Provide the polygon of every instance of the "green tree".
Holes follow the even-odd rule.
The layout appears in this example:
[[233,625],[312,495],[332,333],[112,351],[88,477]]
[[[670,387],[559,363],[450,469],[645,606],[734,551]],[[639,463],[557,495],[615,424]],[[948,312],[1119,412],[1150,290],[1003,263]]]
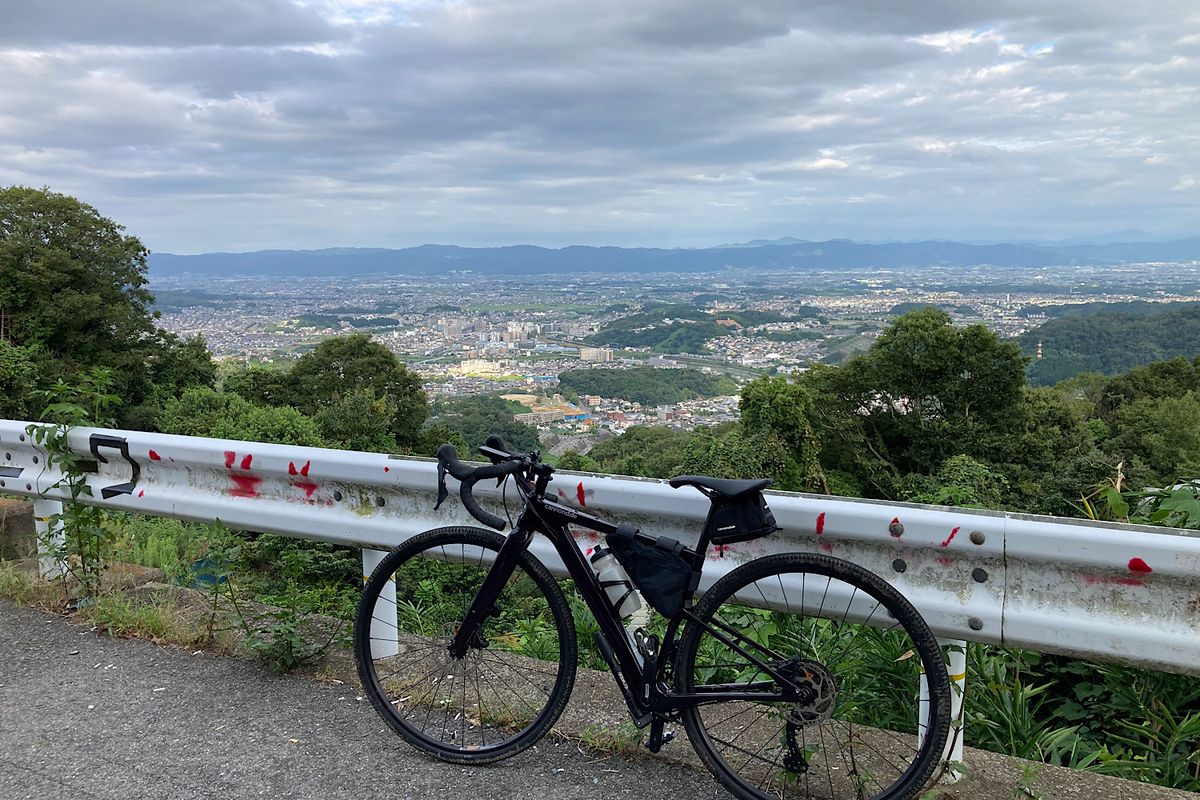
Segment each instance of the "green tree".
[[600,467],[600,471],[609,473],[645,477],[666,478],[685,473],[684,465],[687,460],[687,448],[691,438],[691,434],[662,427],[633,426],[622,435],[596,445],[587,455]]
[[359,390],[337,397],[317,411],[313,418],[327,444],[336,448],[367,452],[390,452],[395,449],[396,441],[391,428],[395,415],[395,404],[390,396],[377,397],[370,388]]
[[[821,463],[821,442],[811,421],[815,415],[816,399],[809,387],[778,377],[761,377],[746,385],[742,391],[740,404],[744,436],[730,445],[746,453],[741,457],[761,462],[755,466],[760,470],[770,469],[780,488],[802,491],[828,491],[829,487]],[[763,464],[761,459],[769,453],[775,456]]]
[[847,367],[859,381],[859,412],[887,442],[892,463],[902,470],[930,474],[950,455],[965,453],[988,461],[1003,455],[1004,442],[1001,432],[1019,416],[1024,380],[1024,359],[1015,343],[1003,341],[979,324],[957,329],[943,310],[927,308],[904,314],[879,336],[866,355],[855,358]]
[[12,419],[26,419],[34,415],[35,408],[39,405],[35,399],[35,393],[40,382],[40,372],[37,361],[37,348],[33,346],[28,347],[16,346],[0,338],[0,417]]
[[307,414],[314,414],[323,407],[335,403],[337,398],[363,390],[369,390],[378,399],[384,399],[395,408],[389,429],[399,448],[409,449],[418,441],[421,427],[428,415],[428,403],[419,377],[410,371],[385,347],[363,333],[325,339],[313,351],[302,356],[284,376],[278,386],[271,386],[270,381],[261,381],[266,386],[279,394],[274,403],[289,405]]
[[1111,424],[1116,421],[1117,416],[1124,405],[1142,399],[1153,399],[1182,396],[1189,392],[1200,392],[1200,356],[1193,361],[1181,357],[1170,360],[1136,367],[1123,374],[1112,377],[1104,387],[1096,403],[1098,416]]
[[910,492],[902,498],[908,501],[944,505],[994,509],[1003,507],[1008,489],[1008,481],[1003,475],[966,455],[957,455],[947,459],[934,476],[909,475]]
[[1194,392],[1188,392],[1179,397],[1142,398],[1123,405],[1116,415],[1116,433],[1111,446],[1125,459],[1138,457],[1150,468],[1159,482],[1200,475],[1200,397]]
[[497,396],[480,395],[457,398],[439,403],[432,421],[458,433],[472,451],[483,444],[489,434],[497,434],[515,451],[527,452],[539,448],[538,431],[533,427],[515,420],[514,415],[505,402]]
[[688,443],[681,470],[688,473],[740,479],[771,477],[776,481],[776,488],[790,488],[795,485],[803,485],[803,481],[788,472],[794,466],[783,438],[773,434],[764,436],[749,432],[741,425],[732,423],[713,427],[697,429]]
[[10,340],[17,345],[39,345],[42,357],[41,372],[49,379],[80,373],[97,366],[113,369],[116,391],[128,402],[139,402],[146,389],[146,355],[157,347],[158,337],[149,308],[151,297],[146,288],[146,249],[136,237],[126,235],[122,226],[100,215],[95,208],[67,195],[16,186],[0,190],[0,309],[10,317]]
[[99,214],[95,208],[66,195],[23,187],[0,189],[0,308],[7,310],[11,320],[11,337],[16,344],[37,342],[55,357],[93,365],[155,333],[149,308],[152,296],[145,288],[147,250],[136,237],[125,235],[123,227]]
[[147,250],[137,237],[126,234],[124,227],[100,214],[95,208],[72,197],[50,191],[15,186],[0,189],[0,311],[8,316],[10,343],[27,349],[37,369],[39,384],[46,386],[62,378],[69,384],[97,367],[110,370],[114,380],[112,390],[122,398],[120,425],[154,416],[144,405],[155,402],[155,381],[168,380],[164,395],[205,382],[204,372],[211,374],[211,360],[201,340],[184,343],[157,328],[147,285]]
[[222,379],[222,390],[240,395],[250,402],[261,405],[284,405],[290,401],[290,392],[288,388],[288,376],[285,370],[256,366],[234,368]]
[[169,433],[250,441],[321,447],[325,443],[318,427],[314,421],[293,408],[254,405],[237,394],[217,392],[207,387],[197,387],[185,391],[179,398],[166,402],[160,417],[161,430]]
[[585,454],[572,451],[563,454],[558,462],[557,469],[584,472],[602,472],[604,471],[596,460]]

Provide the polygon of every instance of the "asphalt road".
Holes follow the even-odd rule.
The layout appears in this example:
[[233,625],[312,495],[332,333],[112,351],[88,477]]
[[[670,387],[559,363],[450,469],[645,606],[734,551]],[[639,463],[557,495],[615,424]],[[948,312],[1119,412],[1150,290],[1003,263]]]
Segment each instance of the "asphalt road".
[[706,773],[653,760],[635,761],[580,752],[575,745],[549,736],[533,749],[498,765],[468,768],[444,764],[418,754],[385,729],[367,700],[360,700],[352,688],[301,677],[277,677],[247,661],[162,647],[143,641],[114,639],[56,616],[0,603],[0,782],[0,798],[7,800],[90,800],[94,798],[197,800],[244,798],[389,798],[535,798],[539,800],[617,798],[729,798]]

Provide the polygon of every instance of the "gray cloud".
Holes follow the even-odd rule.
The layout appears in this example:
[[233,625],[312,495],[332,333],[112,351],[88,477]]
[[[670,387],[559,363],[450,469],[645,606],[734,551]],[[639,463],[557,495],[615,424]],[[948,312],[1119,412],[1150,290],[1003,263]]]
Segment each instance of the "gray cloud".
[[1026,2],[725,2],[721,0],[468,2],[223,0],[201,5],[139,0],[100,4],[24,4],[0,4],[0,184],[19,182],[76,193],[122,221],[155,249],[180,251],[340,245],[404,245],[428,241],[692,245],[763,236],[1049,238],[1136,227],[1164,236],[1196,232],[1200,194],[1200,12],[1190,0],[1136,8],[1105,0],[1055,4]]

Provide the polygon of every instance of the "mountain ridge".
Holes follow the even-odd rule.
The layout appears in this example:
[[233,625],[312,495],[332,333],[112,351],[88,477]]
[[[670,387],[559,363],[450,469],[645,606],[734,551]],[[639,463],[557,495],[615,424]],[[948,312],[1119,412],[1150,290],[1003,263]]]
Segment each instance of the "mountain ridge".
[[430,275],[456,271],[490,274],[534,274],[599,272],[711,272],[729,269],[845,269],[988,265],[1000,268],[1140,263],[1200,260],[1200,235],[1166,242],[1121,242],[1059,246],[1008,243],[980,244],[930,240],[917,242],[863,243],[842,239],[807,241],[785,238],[785,244],[767,242],[688,249],[571,245],[557,249],[531,245],[473,248],[454,245],[427,244],[401,249],[339,247],[316,250],[265,250],[241,253],[222,252],[187,255],[155,253],[150,256],[151,275],[157,277],[195,273],[231,276],[332,276],[354,274]]

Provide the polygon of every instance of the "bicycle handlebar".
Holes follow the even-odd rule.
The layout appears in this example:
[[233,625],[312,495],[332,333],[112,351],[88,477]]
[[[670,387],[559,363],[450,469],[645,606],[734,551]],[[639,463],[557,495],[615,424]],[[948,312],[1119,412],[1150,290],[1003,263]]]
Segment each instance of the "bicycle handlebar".
[[[479,506],[472,493],[474,484],[480,480],[491,478],[500,478],[522,471],[526,465],[520,460],[507,460],[479,467],[472,467],[460,461],[455,448],[447,443],[440,447],[437,454],[439,465],[439,495],[435,510],[439,507],[447,495],[445,484],[444,473],[448,472],[460,481],[460,497],[465,509],[478,521],[497,530],[501,530],[508,524],[505,519],[484,510]],[[497,455],[487,454],[493,459],[502,454],[515,458],[499,448],[492,448]],[[489,446],[493,442],[489,439]]]

